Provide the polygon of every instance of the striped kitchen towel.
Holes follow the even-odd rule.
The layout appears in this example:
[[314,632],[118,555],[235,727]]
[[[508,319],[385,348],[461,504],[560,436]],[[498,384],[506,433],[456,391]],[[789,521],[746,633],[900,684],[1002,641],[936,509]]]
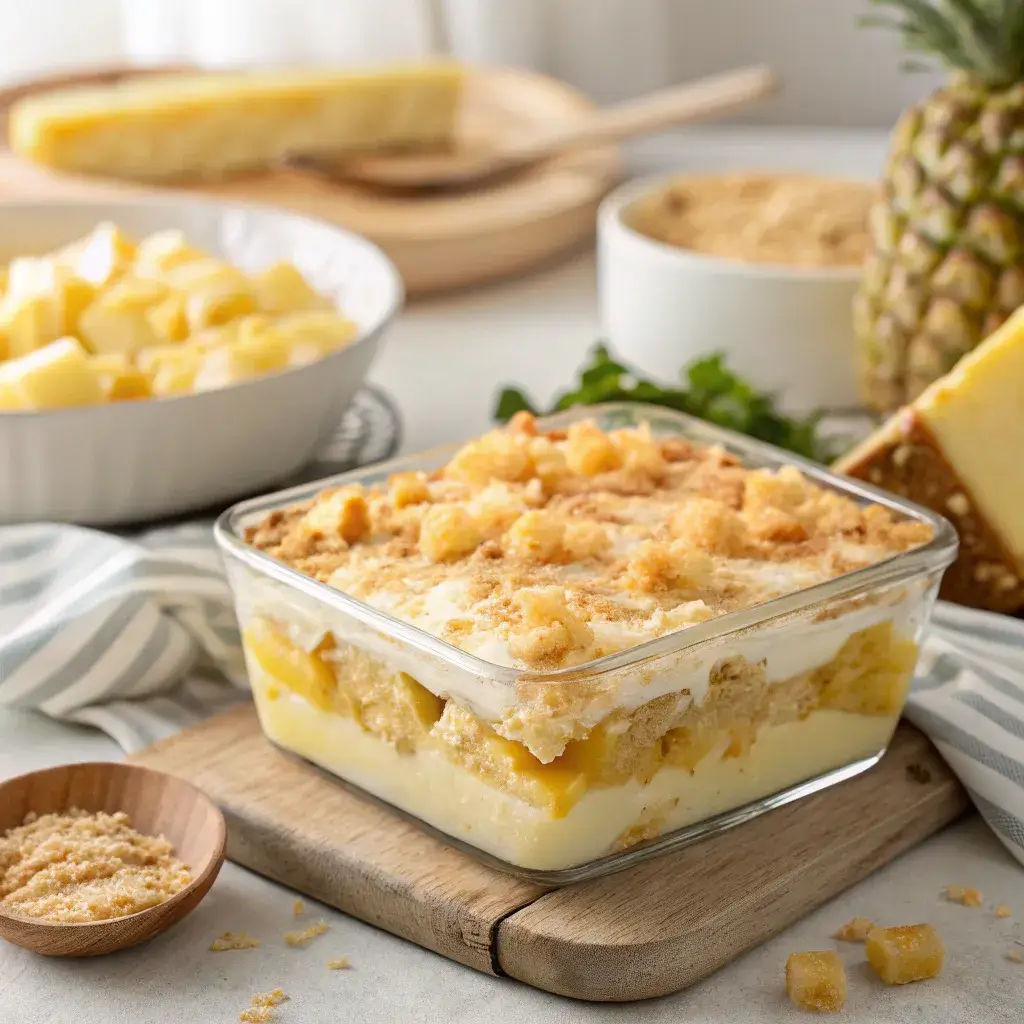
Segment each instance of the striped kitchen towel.
[[[35,525],[0,528],[0,704],[34,708],[56,718],[99,727],[130,752],[246,698],[246,681],[230,594],[208,522],[156,530],[131,539],[71,526]],[[907,717],[931,737],[1001,841],[1024,864],[1024,622],[939,603],[907,710]]]

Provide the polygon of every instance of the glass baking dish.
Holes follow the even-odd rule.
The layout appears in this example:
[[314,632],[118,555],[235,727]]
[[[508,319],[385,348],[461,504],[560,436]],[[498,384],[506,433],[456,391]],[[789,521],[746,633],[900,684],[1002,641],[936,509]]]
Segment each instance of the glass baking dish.
[[[616,404],[569,411],[537,422],[545,432],[591,418],[604,430],[647,423],[655,437],[676,436],[703,445],[719,445],[751,467],[795,466],[816,484],[931,527],[931,541],[855,571],[755,606],[729,613],[571,668],[540,672],[490,663],[304,574],[246,543],[245,530],[270,514],[339,484],[378,484],[397,472],[432,471],[446,463],[460,445],[437,449],[240,503],[221,515],[215,529],[234,595],[258,717],[267,738],[462,848],[512,873],[548,884],[564,884],[621,869],[646,857],[696,841],[868,769],[882,756],[898,721],[941,575],[956,554],[956,533],[942,517],[782,451],[681,414],[646,405]],[[568,729],[575,739],[548,764],[533,756],[528,737]],[[755,717],[743,701],[759,693]],[[515,721],[523,742],[509,736],[509,721]],[[629,763],[626,778],[607,766]]]

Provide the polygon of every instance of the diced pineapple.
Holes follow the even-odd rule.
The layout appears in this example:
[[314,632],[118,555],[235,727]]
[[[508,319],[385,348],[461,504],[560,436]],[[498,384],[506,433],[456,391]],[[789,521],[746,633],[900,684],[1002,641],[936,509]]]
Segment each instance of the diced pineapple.
[[187,244],[183,232],[175,229],[169,229],[156,232],[144,238],[137,247],[132,272],[143,277],[160,277],[170,270],[183,264],[203,258],[203,254]]
[[334,707],[337,684],[332,668],[314,652],[308,652],[297,646],[280,631],[263,619],[249,625],[244,632],[244,642],[247,653],[261,670],[275,682],[300,695],[321,710],[331,711]]
[[936,977],[941,971],[944,960],[945,950],[941,938],[935,928],[930,923],[886,928],[876,928],[869,932],[866,943],[866,953],[868,961],[882,980],[888,984],[903,984]]
[[21,296],[9,292],[0,305],[0,331],[6,339],[6,347],[9,358],[17,358],[28,354],[49,344],[62,336],[60,309],[53,295],[45,294]]
[[58,257],[66,261],[75,274],[98,288],[108,285],[126,269],[134,257],[135,247],[132,241],[114,224],[106,222],[98,225],[90,235],[66,248]]
[[224,324],[236,318],[256,312],[256,303],[250,283],[243,272],[234,266],[212,258],[205,258],[180,265],[168,271],[165,276],[167,284],[186,295],[186,317],[190,330],[195,331],[206,327]]
[[[4,411],[23,410],[28,408],[20,390],[16,386],[14,382],[7,380],[0,376],[0,411]],[[0,372],[2,372],[2,367],[0,367]]]
[[96,288],[89,282],[70,273],[60,273],[57,278],[55,291],[62,323],[62,330],[66,335],[80,336],[80,319],[83,312],[96,298]]
[[276,325],[276,329],[291,346],[291,362],[296,365],[312,362],[352,341],[358,333],[358,325],[334,312],[320,311],[310,311],[281,316]]
[[89,349],[97,354],[120,352],[132,354],[161,343],[161,338],[154,329],[148,318],[149,309],[167,295],[167,286],[159,282],[126,277],[101,294],[79,317],[79,330],[82,341]]
[[186,314],[186,298],[180,293],[171,293],[147,310],[147,319],[154,332],[165,342],[178,342],[188,337],[189,330]]
[[846,975],[842,962],[835,950],[794,953],[789,956],[786,965],[786,990],[791,1001],[801,1009],[819,1012],[838,1012],[845,1004],[847,989]]
[[299,271],[293,264],[283,261],[273,265],[259,274],[254,275],[252,283],[257,305],[262,312],[273,314],[283,314],[312,309],[331,309],[333,305],[330,300],[313,290]]
[[286,368],[289,364],[291,356],[291,346],[264,316],[248,316],[239,321],[237,327],[237,334],[234,345],[238,352],[252,361],[255,373],[268,373]]
[[135,366],[150,377],[150,383],[153,394],[164,397],[188,393],[192,392],[195,380],[200,368],[203,352],[190,341],[181,345],[157,346],[141,351],[135,358]]
[[481,542],[481,533],[476,523],[466,510],[456,505],[433,505],[422,517],[419,543],[422,554],[432,562],[438,563],[457,560],[473,552]]
[[49,409],[97,404],[103,401],[104,394],[99,375],[90,364],[86,353],[78,341],[72,338],[63,338],[31,353],[0,365],[0,388],[9,396],[3,401],[10,401],[15,408]]
[[333,492],[322,496],[305,515],[303,519],[303,529],[309,532],[329,536],[339,536],[348,543],[356,543],[370,528],[370,515],[368,506],[364,495],[354,488],[339,488]]
[[107,355],[89,356],[89,362],[99,376],[107,401],[123,401],[151,397],[152,393],[148,376],[130,363],[126,355],[121,352]]
[[870,919],[858,916],[853,918],[838,930],[833,937],[839,941],[854,942],[864,942],[875,926]]

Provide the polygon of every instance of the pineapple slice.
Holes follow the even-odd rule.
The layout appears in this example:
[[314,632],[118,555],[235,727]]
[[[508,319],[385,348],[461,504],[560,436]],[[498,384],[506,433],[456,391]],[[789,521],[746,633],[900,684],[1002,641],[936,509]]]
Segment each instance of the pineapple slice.
[[845,971],[841,960],[835,950],[794,953],[789,956],[786,965],[786,989],[790,1000],[801,1009],[820,1012],[837,1012],[842,1009],[846,1001],[847,985]]
[[254,276],[252,283],[257,305],[262,312],[270,314],[286,314],[304,310],[333,309],[332,302],[312,289],[294,264],[282,261]]
[[866,943],[866,953],[868,961],[882,980],[888,984],[904,984],[935,977],[941,972],[944,962],[945,950],[941,938],[935,928],[930,923],[886,928],[876,928],[869,932]]
[[99,374],[90,364],[86,353],[78,341],[72,338],[63,338],[29,354],[0,365],[0,402],[10,402],[14,408],[47,409],[98,404],[104,400],[104,393]]

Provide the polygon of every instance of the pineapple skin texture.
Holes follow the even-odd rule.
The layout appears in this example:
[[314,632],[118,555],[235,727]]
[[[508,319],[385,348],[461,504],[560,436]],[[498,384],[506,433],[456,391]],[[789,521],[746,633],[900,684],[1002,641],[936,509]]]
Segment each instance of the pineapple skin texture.
[[871,407],[885,413],[911,401],[1001,325],[1024,301],[1024,82],[996,91],[959,72],[947,85],[904,113],[894,130],[883,181],[883,194],[871,212],[872,249],[867,257],[853,310],[863,400]]

